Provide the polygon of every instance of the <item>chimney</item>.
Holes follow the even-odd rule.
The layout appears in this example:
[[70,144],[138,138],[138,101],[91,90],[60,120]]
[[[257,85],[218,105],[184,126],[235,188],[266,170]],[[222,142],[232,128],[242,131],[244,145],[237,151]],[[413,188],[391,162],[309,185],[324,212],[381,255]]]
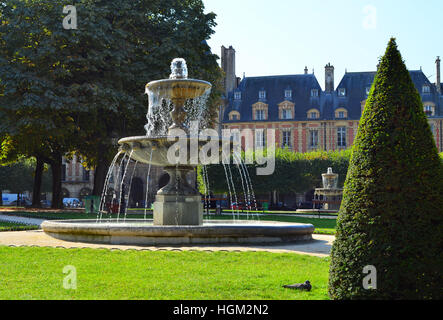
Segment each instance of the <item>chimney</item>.
[[334,86],[334,68],[329,62],[328,65],[325,66],[325,91],[328,92],[333,92],[335,87]]
[[441,74],[440,63],[441,61],[439,55],[436,60],[436,84],[437,92],[441,94]]
[[304,73],[304,74],[308,74],[308,70],[307,66],[305,66]]
[[228,49],[223,46],[221,48],[221,66],[225,74],[225,80],[224,82],[225,86],[225,90],[226,96],[232,91],[237,88],[237,78],[235,72],[235,50],[231,45]]

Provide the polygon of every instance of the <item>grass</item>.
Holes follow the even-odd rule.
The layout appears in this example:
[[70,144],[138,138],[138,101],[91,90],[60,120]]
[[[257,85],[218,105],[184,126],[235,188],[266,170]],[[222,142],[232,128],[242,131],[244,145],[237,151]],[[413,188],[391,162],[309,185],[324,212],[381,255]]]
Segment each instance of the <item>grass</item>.
[[[261,221],[275,221],[313,224],[316,229],[314,233],[319,234],[323,234],[334,235],[336,228],[336,219],[322,219],[314,217],[310,218],[281,215],[265,214],[258,217]],[[89,214],[77,212],[50,212],[40,211],[34,212],[18,211],[16,212],[2,212],[1,214],[13,215],[18,216],[53,220],[72,219],[97,219],[97,214]],[[230,215],[221,215],[216,216],[212,215],[208,216],[204,214],[204,219],[222,219],[231,220],[234,218]],[[128,218],[140,219],[144,218],[144,214],[127,214]],[[117,218],[117,214],[113,214],[110,216],[106,215],[106,218]],[[152,219],[152,214],[149,210],[146,218]],[[255,220],[258,218],[252,214],[248,218]],[[240,216],[240,219],[246,219],[246,216]],[[121,214],[119,218],[122,218]]]
[[11,231],[19,231],[30,230],[34,230],[40,228],[37,226],[28,225],[12,222],[0,221],[0,232]]
[[[0,246],[0,299],[100,299],[197,300],[219,299],[234,300],[244,299],[273,300],[321,300],[328,299],[327,290],[329,259],[288,253],[282,254],[262,252],[204,252],[190,251],[186,252],[152,251],[119,251],[88,249],[34,248],[19,247],[13,248]],[[63,268],[68,265],[75,266],[77,274],[77,290],[68,290],[63,288],[63,281],[67,274],[63,274]],[[299,283],[309,279],[313,287],[311,291],[307,292],[282,288],[286,284]]]

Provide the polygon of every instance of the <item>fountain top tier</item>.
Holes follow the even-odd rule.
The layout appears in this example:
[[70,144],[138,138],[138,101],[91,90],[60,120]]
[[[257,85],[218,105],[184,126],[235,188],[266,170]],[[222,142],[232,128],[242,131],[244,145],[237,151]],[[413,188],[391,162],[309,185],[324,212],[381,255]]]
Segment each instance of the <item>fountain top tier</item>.
[[[177,135],[174,129],[182,129],[186,134],[187,143],[194,141],[200,148],[204,142],[200,142],[198,137],[190,137],[188,130],[188,122],[207,118],[204,113],[205,109],[205,100],[200,101],[197,99],[207,97],[212,86],[209,82],[193,79],[188,79],[188,72],[186,61],[181,58],[175,58],[171,64],[171,73],[170,78],[156,81],[149,82],[146,86],[146,91],[149,97],[149,105],[147,131],[147,136],[129,137],[120,139],[121,150],[133,159],[143,163],[148,163],[160,166],[167,166],[172,164],[168,156],[168,151],[177,141],[168,139],[170,136],[176,137]],[[193,103],[187,103],[188,100],[194,100]],[[211,137],[214,139],[219,139],[219,137]]]
[[199,98],[209,93],[212,86],[210,83],[202,80],[188,79],[188,74],[186,62],[183,58],[175,58],[171,64],[171,74],[169,79],[160,80],[149,82],[146,86],[146,93],[148,94],[151,108],[155,109],[156,105],[161,104],[164,99],[171,101],[173,108],[170,114],[172,120],[172,124],[169,128],[168,134],[170,134],[172,129],[178,128],[186,131],[184,124],[187,116],[184,107],[187,100]]

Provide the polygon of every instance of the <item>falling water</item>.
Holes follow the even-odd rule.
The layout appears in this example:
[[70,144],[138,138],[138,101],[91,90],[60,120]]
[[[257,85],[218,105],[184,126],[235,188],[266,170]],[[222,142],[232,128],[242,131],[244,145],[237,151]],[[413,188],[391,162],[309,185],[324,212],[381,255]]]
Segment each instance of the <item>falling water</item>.
[[135,161],[130,179],[130,183],[129,186],[127,199],[129,199],[126,201],[125,210],[124,221],[126,221],[127,213],[129,205],[131,191],[132,183],[134,175],[138,162],[139,161]]
[[[151,91],[149,88],[149,107],[147,117],[148,122],[145,126],[147,136],[155,137],[167,135],[168,129],[173,123],[170,113],[173,109],[173,105],[170,99],[161,98],[164,93],[160,90]],[[184,106],[186,117],[183,124],[185,128],[190,128],[192,121],[197,121],[200,129],[204,129],[209,127],[210,119],[210,114],[207,105],[207,101],[210,94],[209,88],[202,96],[191,100],[187,101]]]
[[246,189],[245,186],[246,175],[244,179],[243,174],[243,169],[240,164],[241,160],[238,159],[234,153],[233,155],[233,160],[237,167],[241,180],[243,190],[243,194],[245,199],[245,206],[247,203],[247,219],[249,220],[250,200],[249,191],[249,187],[246,181]]
[[[233,181],[232,171],[231,170],[230,165],[227,165],[223,164],[225,170],[226,178],[227,176],[228,188],[230,183],[231,184],[235,202],[237,207],[235,210],[237,214],[237,217],[239,217],[238,202],[237,196],[235,188],[235,185]],[[232,211],[234,219],[235,220],[234,208],[232,208]],[[229,178],[225,168],[227,167],[229,174]],[[227,156],[226,155],[224,151],[222,151],[223,155]],[[231,197],[231,207],[232,205],[232,195]],[[230,192],[231,195],[231,188],[229,188]]]
[[230,183],[229,178],[226,167],[227,165],[223,163],[222,163],[224,170],[227,184],[228,188],[229,196],[231,207],[232,214],[235,221],[235,216],[233,207],[232,206],[232,195]]
[[209,178],[208,171],[206,165],[203,165],[202,170],[204,182],[205,192],[205,210],[207,213],[208,216],[209,214],[210,206],[210,202],[211,198],[210,191]]
[[[131,152],[128,157],[123,173],[123,174],[120,185],[120,194],[118,199],[119,203],[118,210],[117,218],[117,222],[119,222],[120,213],[121,205],[122,201],[121,200],[124,184],[124,179],[125,181],[126,174],[128,167],[129,164],[132,157],[133,150],[131,150]],[[122,167],[124,164],[124,162],[122,162]]]
[[147,210],[148,203],[149,185],[149,180],[151,168],[151,164],[152,160],[153,149],[151,149],[150,156],[149,165],[146,180],[146,190],[145,203],[144,216],[144,220],[146,220]]
[[254,203],[255,211],[257,212],[256,215],[258,218],[258,212],[257,203],[255,195],[253,188],[252,182],[250,177],[249,172],[244,162],[242,160],[241,163],[242,167],[243,165],[244,171],[245,173],[249,182],[250,187],[251,191],[251,193]]
[[109,184],[110,177],[112,176],[112,173],[116,162],[122,151],[119,151],[114,158],[111,163],[106,176],[105,181],[100,200],[99,210],[97,213],[97,217],[96,222],[98,222],[102,217],[103,206],[104,206],[106,200],[105,197],[106,197]]

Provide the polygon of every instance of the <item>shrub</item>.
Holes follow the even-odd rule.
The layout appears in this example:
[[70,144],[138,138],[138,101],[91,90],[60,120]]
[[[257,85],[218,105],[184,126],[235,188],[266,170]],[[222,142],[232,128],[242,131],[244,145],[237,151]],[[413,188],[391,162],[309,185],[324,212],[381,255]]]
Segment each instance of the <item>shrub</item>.
[[[347,177],[345,182],[343,200],[338,217],[336,239],[332,247],[329,284],[329,296],[334,299],[419,299],[442,298],[441,276],[442,248],[443,169],[428,122],[424,113],[420,96],[415,88],[397,47],[395,39],[391,39],[380,66],[365,107],[353,148]],[[364,290],[362,283],[364,277],[363,270],[366,265],[375,265],[377,272],[377,288],[373,290]]]

